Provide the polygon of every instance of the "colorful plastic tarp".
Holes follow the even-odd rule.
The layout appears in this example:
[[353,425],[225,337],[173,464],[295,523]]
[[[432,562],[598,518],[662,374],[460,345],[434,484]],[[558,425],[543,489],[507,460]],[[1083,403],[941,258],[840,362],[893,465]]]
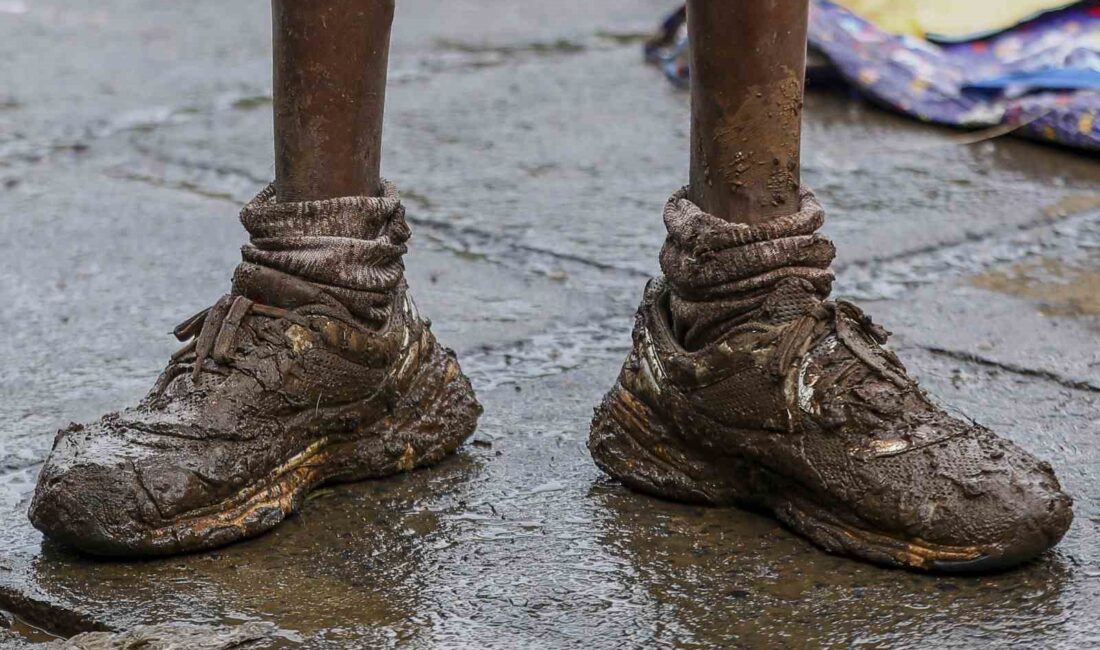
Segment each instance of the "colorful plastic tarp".
[[[928,122],[972,128],[1006,125],[1016,134],[1086,150],[1100,151],[1100,4],[1080,1],[1058,10],[1045,12],[1032,19],[985,38],[943,45],[908,35],[891,33],[829,0],[811,0],[810,47],[827,60],[830,71],[877,103]],[[681,9],[666,20],[658,36],[647,45],[647,56],[675,82],[684,85],[689,77],[685,12]]]

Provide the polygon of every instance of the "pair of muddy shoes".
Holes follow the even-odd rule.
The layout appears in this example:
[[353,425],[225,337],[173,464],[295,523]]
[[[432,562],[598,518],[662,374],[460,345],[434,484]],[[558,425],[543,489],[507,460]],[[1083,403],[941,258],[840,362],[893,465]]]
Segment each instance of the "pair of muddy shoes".
[[[882,347],[886,334],[851,304],[828,302],[833,245],[817,233],[825,217],[810,193],[804,192],[799,213],[754,227],[726,223],[698,210],[681,191],[670,201],[665,214],[669,235],[661,260],[666,277],[647,286],[634,334],[634,346],[616,385],[596,412],[589,445],[599,467],[635,489],[671,499],[762,508],[826,549],[889,565],[936,570],[987,570],[1021,563],[1057,543],[1071,522],[1070,499],[1062,493],[1050,467],[983,428],[950,417],[927,400],[894,355]],[[299,203],[277,203],[270,188],[245,207],[241,218],[251,237],[229,294],[175,330],[185,344],[138,407],[59,432],[31,505],[31,519],[45,534],[83,551],[106,556],[162,555],[212,548],[268,531],[299,507],[307,491],[323,483],[387,476],[441,460],[473,433],[481,410],[451,351],[439,346],[406,293],[402,260],[409,233],[395,189],[387,185],[384,196]]]

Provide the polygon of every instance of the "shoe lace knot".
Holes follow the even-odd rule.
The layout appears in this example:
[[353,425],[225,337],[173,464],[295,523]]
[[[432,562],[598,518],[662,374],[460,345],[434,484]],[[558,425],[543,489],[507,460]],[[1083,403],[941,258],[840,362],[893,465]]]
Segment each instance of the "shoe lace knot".
[[246,318],[252,313],[271,318],[282,318],[288,315],[288,310],[257,303],[243,296],[230,294],[222,297],[212,306],[199,312],[178,325],[173,331],[175,338],[187,344],[171,356],[174,363],[192,362],[192,380],[197,381],[203,370],[210,370],[210,362],[217,366],[227,365],[231,362],[238,334]]
[[[784,328],[776,348],[776,371],[779,376],[787,376],[800,365],[801,361],[823,341],[830,336],[835,336],[854,356],[853,365],[858,362],[865,368],[902,389],[910,388],[913,382],[907,375],[900,361],[892,352],[882,347],[887,341],[890,333],[875,323],[858,306],[842,300],[834,302],[821,302]],[[834,379],[838,379],[848,372],[844,371],[835,374]]]

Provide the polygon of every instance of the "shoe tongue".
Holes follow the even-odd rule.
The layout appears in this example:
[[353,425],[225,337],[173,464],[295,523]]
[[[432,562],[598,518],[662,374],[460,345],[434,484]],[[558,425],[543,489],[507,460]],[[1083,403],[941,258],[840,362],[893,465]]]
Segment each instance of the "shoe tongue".
[[798,278],[790,278],[780,282],[770,293],[759,308],[760,319],[770,324],[781,325],[794,321],[813,309],[823,301],[811,282]]

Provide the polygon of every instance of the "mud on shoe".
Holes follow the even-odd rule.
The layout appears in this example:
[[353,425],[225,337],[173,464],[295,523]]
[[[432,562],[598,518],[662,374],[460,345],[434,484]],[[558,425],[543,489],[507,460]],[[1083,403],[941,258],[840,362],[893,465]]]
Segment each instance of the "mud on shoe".
[[409,233],[395,188],[387,183],[384,197],[357,197],[302,203],[276,203],[271,187],[242,210],[242,220],[251,236],[229,294],[176,329],[176,336],[185,342],[141,404],[88,425],[73,425],[59,433],[39,480],[29,514],[34,525],[50,537],[90,554],[110,556],[150,556],[204,550],[248,538],[273,528],[300,506],[307,491],[324,483],[381,477],[434,463],[453,451],[474,431],[481,409],[452,352],[438,344],[406,292],[402,258]]
[[759,226],[731,224],[701,212],[681,191],[670,200],[664,217],[670,233],[661,257],[666,278],[651,281],[636,318],[632,350],[612,391],[596,411],[588,446],[598,466],[633,489],[669,499],[717,505],[740,505],[771,511],[784,524],[829,551],[887,565],[938,571],[979,571],[1006,568],[1032,559],[1061,540],[1072,520],[1071,499],[1063,493],[1051,467],[983,427],[951,416],[934,404],[885,345],[887,334],[851,303],[828,301],[833,244],[817,233],[825,216],[812,194],[804,190],[800,213]]

